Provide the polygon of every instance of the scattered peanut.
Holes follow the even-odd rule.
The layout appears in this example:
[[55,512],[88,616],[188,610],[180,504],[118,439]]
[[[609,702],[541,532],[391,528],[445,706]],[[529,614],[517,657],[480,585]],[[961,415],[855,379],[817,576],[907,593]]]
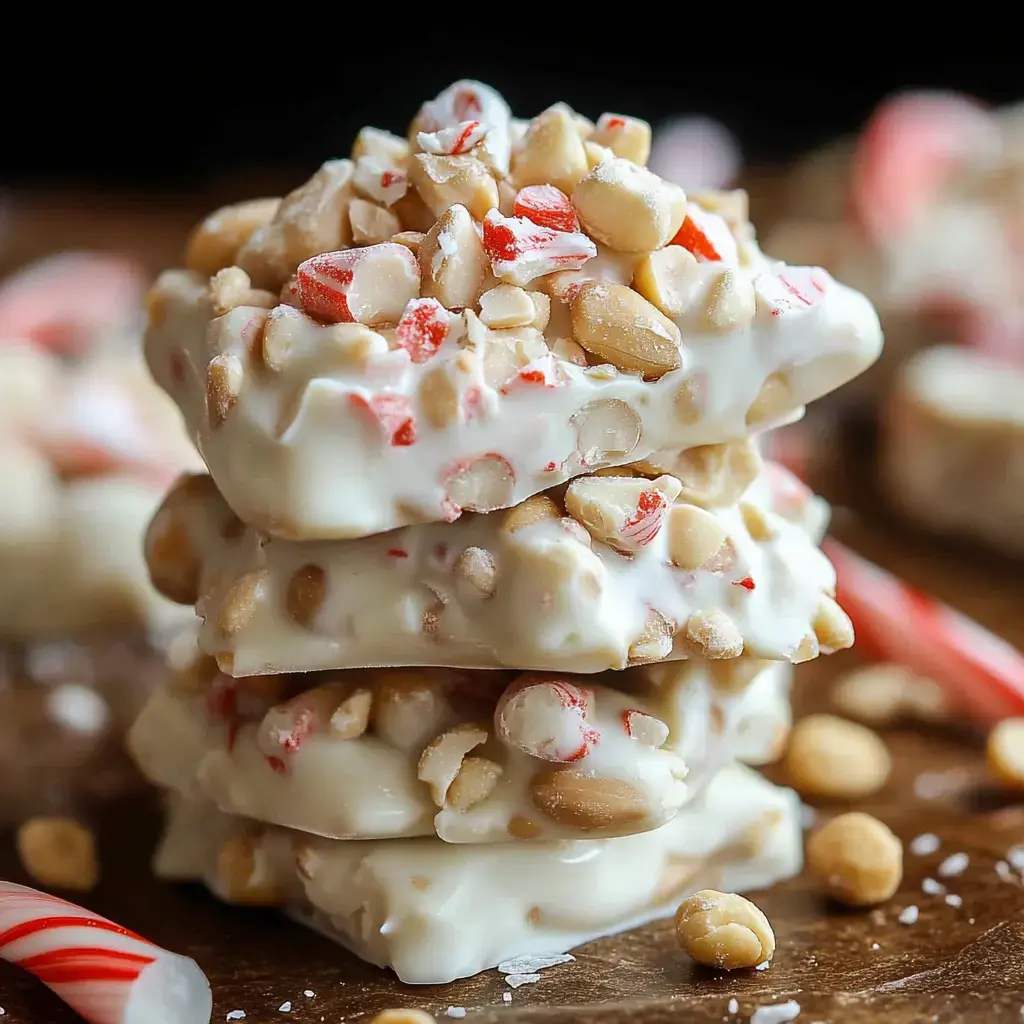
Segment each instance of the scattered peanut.
[[718,552],[727,539],[727,531],[712,513],[692,505],[675,505],[668,514],[667,524],[669,553],[672,564],[690,571],[696,570],[711,560]]
[[872,731],[862,726],[831,715],[815,714],[802,719],[792,730],[785,765],[788,781],[804,797],[831,800],[850,801],[870,796],[884,787],[891,772],[891,757],[883,741]]
[[503,771],[502,766],[489,759],[477,757],[465,757],[462,762],[462,766],[448,788],[446,805],[460,811],[466,811],[489,796],[493,791]]
[[269,576],[266,570],[257,570],[241,576],[231,587],[222,600],[217,619],[219,630],[224,637],[232,637],[243,631],[249,624],[260,606],[267,598],[269,586]]
[[457,465],[446,475],[446,500],[454,510],[486,512],[512,505],[514,474],[509,464],[501,455],[487,454]]
[[530,185],[552,184],[568,195],[588,171],[588,162],[579,131],[572,114],[562,107],[552,107],[532,120],[513,163],[512,176],[518,188]]
[[651,813],[643,794],[631,782],[588,775],[564,768],[539,771],[531,781],[530,791],[533,804],[542,814],[559,824],[584,831],[628,829],[646,821]]
[[694,612],[687,620],[684,627],[686,637],[703,656],[712,659],[724,659],[737,658],[742,654],[744,645],[743,637],[734,622],[720,609]]
[[735,504],[760,473],[763,463],[754,443],[747,439],[712,445],[697,446],[674,454],[670,457],[663,452],[633,465],[646,475],[668,473],[679,479],[682,486],[680,498],[684,501],[706,508],[727,507]]
[[609,148],[616,156],[629,160],[641,166],[646,165],[651,149],[651,129],[649,124],[642,120],[618,114],[605,113],[601,115],[594,131],[590,136],[590,141],[598,145]]
[[190,234],[187,245],[185,259],[186,268],[211,277],[220,270],[235,263],[238,251],[250,238],[255,231],[272,220],[282,202],[278,197],[248,201],[224,207],[207,216]]
[[462,768],[465,755],[488,740],[487,730],[478,725],[466,723],[454,727],[438,736],[426,746],[418,762],[417,777],[429,786],[432,798],[438,807],[444,807],[449,788]]
[[475,306],[479,300],[489,265],[480,236],[466,207],[457,203],[444,211],[424,239],[418,253],[421,271],[422,292],[424,296],[437,298],[446,308],[454,310]]
[[752,539],[761,542],[766,542],[777,536],[778,531],[774,524],[770,522],[765,512],[757,506],[750,503],[741,501],[739,505],[740,511],[744,524]]
[[951,712],[950,701],[942,687],[930,679],[915,676],[909,669],[897,664],[872,664],[850,672],[840,680],[832,695],[835,706],[842,714],[876,728],[893,724],[904,719],[928,722],[943,721]]
[[436,1024],[435,1018],[427,1012],[416,1009],[388,1009],[377,1014],[369,1024]]
[[172,601],[182,604],[195,604],[198,599],[202,561],[191,536],[189,515],[193,502],[205,495],[215,495],[215,486],[206,474],[181,476],[164,499],[147,528],[144,543],[145,560],[151,581],[158,592]]
[[[501,284],[480,295],[480,321],[490,328],[512,328],[532,325],[536,318],[537,310],[529,292],[517,286],[506,284]],[[550,299],[546,296],[541,296],[549,303]]]
[[698,963],[726,970],[752,968],[771,960],[775,951],[775,936],[767,918],[755,904],[740,895],[712,890],[701,890],[682,901],[676,913],[676,935],[680,947]]
[[356,739],[367,731],[372,704],[372,692],[364,688],[358,688],[342,699],[330,716],[330,731],[332,736],[343,740]]
[[93,833],[82,824],[70,818],[56,817],[36,817],[24,822],[16,833],[16,845],[19,859],[25,871],[45,887],[84,891],[92,890],[98,882],[98,867]]
[[686,196],[682,189],[628,160],[616,157],[597,164],[572,191],[572,201],[583,226],[592,237],[616,251],[629,252],[649,252],[662,248],[676,235],[686,216]]
[[747,689],[757,676],[770,666],[772,662],[754,658],[739,658],[723,661],[711,661],[708,666],[712,682],[716,689],[725,693],[740,693]]
[[410,146],[408,141],[387,131],[367,126],[362,128],[357,135],[350,158],[355,161],[363,157],[370,157],[383,164],[395,167],[402,167],[409,156]]
[[423,232],[413,231],[401,231],[390,238],[392,242],[403,245],[411,250],[414,254],[418,254],[422,244],[426,236]]
[[699,422],[703,416],[706,402],[707,386],[704,376],[698,373],[687,378],[680,387],[673,401],[673,408],[677,421],[684,425],[693,425]]
[[769,421],[776,420],[793,411],[795,404],[795,398],[791,387],[786,377],[781,372],[773,372],[765,381],[746,413],[746,425],[751,426],[760,425]]
[[495,180],[484,163],[474,156],[439,156],[420,153],[415,156],[409,166],[410,181],[429,210],[437,218],[453,205],[462,204],[475,220],[482,221],[488,210],[498,206],[498,192]]
[[822,595],[812,627],[821,649],[825,653],[831,653],[851,647],[854,641],[854,633],[851,620],[831,596]]
[[701,282],[701,273],[699,265],[693,254],[681,246],[670,245],[649,254],[638,264],[633,277],[633,287],[667,317],[680,317],[694,301]]
[[571,310],[574,339],[586,350],[624,371],[639,371],[649,378],[656,379],[681,366],[680,335],[678,327],[638,293],[627,287],[602,281],[591,281],[582,285],[572,303]]
[[587,404],[572,417],[572,422],[577,428],[577,450],[582,465],[587,468],[596,468],[610,461],[618,461],[631,453],[639,443],[643,431],[639,415],[625,402],[619,399],[600,399]]
[[627,653],[627,660],[629,665],[649,664],[663,661],[672,651],[674,643],[675,625],[655,609],[648,609],[643,629],[639,635],[632,643]]
[[206,397],[207,401],[207,414],[212,428],[216,428],[222,425],[233,408],[240,394],[244,376],[244,372],[240,358],[233,353],[224,353],[213,358],[208,365]]
[[1024,718],[1011,718],[1001,722],[990,732],[987,743],[987,760],[990,771],[1002,783],[1016,789],[1024,789]]
[[374,244],[386,241],[401,231],[401,224],[398,217],[393,212],[364,199],[357,198],[351,200],[348,210],[352,239],[355,244],[360,245]]
[[807,864],[829,895],[841,903],[856,907],[870,906],[887,901],[895,894],[902,880],[903,864],[903,850],[901,842],[885,824],[870,815],[854,812],[838,816],[814,833],[807,843]]
[[459,393],[446,365],[439,365],[429,370],[421,379],[418,394],[420,406],[428,423],[436,429],[444,429],[457,418],[459,410]]
[[557,357],[574,365],[583,367],[587,366],[587,356],[585,350],[574,341],[569,338],[559,337],[550,345],[551,352]]
[[376,733],[384,742],[404,751],[421,750],[430,738],[435,737],[449,719],[450,712],[439,682],[418,669],[379,670],[376,674],[375,698],[370,720]]

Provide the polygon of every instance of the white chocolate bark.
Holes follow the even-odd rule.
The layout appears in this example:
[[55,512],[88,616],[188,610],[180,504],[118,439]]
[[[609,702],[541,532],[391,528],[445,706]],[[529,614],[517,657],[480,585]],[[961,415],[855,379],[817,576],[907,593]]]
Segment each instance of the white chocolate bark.
[[885,418],[880,451],[883,478],[889,498],[906,515],[929,529],[976,539],[1007,553],[1024,554],[1024,377],[1023,370],[970,350],[950,347],[927,350],[908,362],[900,375]]
[[[241,218],[240,206],[217,212],[198,229],[221,254],[163,274],[150,295],[146,353],[154,378],[175,399],[224,499],[245,522],[288,539],[344,539],[511,506],[587,471],[646,458],[654,451],[718,443],[799,418],[805,405],[857,376],[879,356],[883,338],[871,303],[818,268],[788,267],[757,250],[742,193],[688,196],[645,169],[650,128],[629,118],[626,132],[600,121],[596,132],[560,106],[538,115],[522,135],[512,130],[505,101],[478,82],[455,83],[415,122],[442,126],[404,140],[365,128],[349,160],[332,160],[231,245],[223,224]],[[456,123],[454,98],[471,94],[473,118]]]
[[672,914],[683,896],[705,886],[731,891],[761,888],[793,875],[800,869],[802,844],[798,801],[792,792],[773,786],[749,770],[731,765],[719,773],[702,796],[664,827],[652,832],[623,838],[498,846],[453,846],[430,838],[373,842],[349,842],[310,838],[282,830],[265,830],[220,814],[205,804],[173,799],[166,834],[155,861],[156,873],[167,879],[204,881],[213,892],[229,902],[279,904],[369,962],[391,967],[406,984],[441,984],[486,970],[513,956],[555,953]]
[[352,541],[295,542],[276,539],[240,524],[206,477],[183,478],[155,518],[147,542],[152,578],[167,596],[197,600],[196,610],[205,620],[199,643],[231,676],[390,665],[432,665],[594,672],[669,659],[751,657],[798,662],[853,643],[848,621],[832,600],[835,580],[831,565],[809,540],[804,495],[784,474],[772,473],[767,485],[755,485],[739,504],[704,509],[682,501],[683,486],[675,477],[592,477],[572,483],[565,503],[586,525],[564,514],[551,497],[535,498],[507,513],[467,516],[452,524],[428,524]]
[[[750,760],[768,761],[780,746],[780,723],[788,718],[788,668],[782,665],[690,662],[637,668],[599,677],[523,675],[436,670],[385,670],[281,679],[280,690],[318,683],[275,708],[273,695],[246,691],[246,681],[217,676],[204,693],[189,692],[174,684],[153,695],[129,734],[129,749],[148,780],[189,798],[209,800],[225,812],[341,840],[436,834],[452,844],[611,836],[655,829],[677,812],[742,745]],[[362,719],[353,727],[352,709],[359,705]]]

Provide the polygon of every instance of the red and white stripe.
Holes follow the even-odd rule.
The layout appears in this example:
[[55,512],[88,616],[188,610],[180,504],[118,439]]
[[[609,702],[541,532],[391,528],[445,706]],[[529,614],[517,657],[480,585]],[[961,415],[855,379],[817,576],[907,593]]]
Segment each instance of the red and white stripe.
[[209,981],[193,960],[160,948],[119,925],[64,900],[15,883],[0,881],[0,957],[33,974],[91,1024],[208,1024],[213,1009]]
[[822,546],[838,572],[837,599],[854,623],[858,646],[877,659],[898,662],[938,682],[963,710],[985,725],[1024,714],[1024,654],[959,612],[917,590],[859,556],[829,537]]

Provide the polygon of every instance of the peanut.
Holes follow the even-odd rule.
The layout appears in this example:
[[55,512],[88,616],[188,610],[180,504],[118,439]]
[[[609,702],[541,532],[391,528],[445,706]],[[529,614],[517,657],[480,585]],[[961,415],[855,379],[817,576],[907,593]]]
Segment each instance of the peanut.
[[736,189],[725,191],[708,189],[689,193],[688,199],[707,212],[720,216],[732,227],[744,224],[749,221],[749,195],[744,189]]
[[533,804],[539,812],[559,824],[586,832],[601,830],[632,830],[649,819],[650,809],[643,794],[631,783],[621,780],[588,775],[565,768],[540,771],[531,780],[530,793]]
[[563,337],[558,337],[550,346],[552,353],[558,358],[577,366],[587,367],[587,356],[585,350],[573,340]]
[[669,511],[666,525],[669,554],[672,564],[691,572],[708,563],[720,550],[727,538],[727,532],[716,517],[711,513],[692,505],[676,505]]
[[563,108],[553,107],[534,118],[531,122],[513,161],[512,176],[518,188],[536,184],[552,184],[568,195],[588,172],[588,162],[579,131],[572,114]]
[[745,421],[748,426],[762,425],[768,422],[780,419],[795,409],[795,396],[786,376],[780,372],[773,372],[765,381],[747,411]]
[[213,358],[208,365],[206,394],[207,404],[207,415],[212,428],[216,428],[222,425],[233,408],[240,394],[244,376],[244,372],[240,358],[233,353],[224,353]]
[[856,812],[839,815],[813,834],[807,844],[807,864],[828,894],[841,903],[855,907],[871,906],[887,901],[895,894],[902,880],[903,866],[903,850],[901,842],[885,824],[870,815]]
[[449,473],[445,479],[447,501],[457,510],[487,512],[510,505],[512,501],[514,482],[514,474],[508,462],[498,454],[487,454],[457,465]]
[[179,478],[164,499],[147,528],[144,544],[145,559],[151,580],[157,591],[172,601],[182,604],[195,604],[198,599],[202,564],[201,556],[194,546],[190,528],[190,515],[194,503],[216,495],[216,488],[209,476],[186,474]]
[[774,933],[766,916],[755,904],[739,895],[703,889],[690,896],[680,904],[676,914],[676,934],[680,947],[698,963],[726,970],[753,968],[772,959],[776,946]]
[[562,517],[563,511],[551,498],[545,495],[535,495],[505,512],[502,519],[501,529],[504,534],[511,535],[524,528],[539,522],[558,522]]
[[93,833],[83,825],[73,819],[58,817],[34,817],[20,825],[16,835],[16,845],[19,859],[24,870],[43,886],[86,892],[96,887],[99,873]]
[[988,766],[993,775],[1004,785],[1017,789],[1024,789],[1024,718],[1003,719],[989,734],[986,749]]
[[681,246],[670,245],[644,257],[635,269],[632,284],[636,290],[668,317],[679,317],[691,306],[701,283],[701,273],[699,264],[693,254]]
[[314,564],[306,564],[295,571],[289,581],[286,593],[286,609],[293,622],[306,629],[312,629],[326,596],[327,588],[327,575],[323,568]]
[[851,647],[854,641],[854,633],[851,621],[835,600],[826,595],[822,595],[812,626],[821,650],[825,653],[831,653]]
[[269,586],[269,575],[266,570],[255,570],[240,577],[230,588],[221,602],[217,620],[220,633],[227,638],[236,636],[248,626],[260,606],[267,599]]
[[604,146],[598,144],[588,139],[584,141],[584,149],[587,159],[588,170],[591,170],[599,164],[614,158],[616,154],[610,149]]
[[364,688],[358,688],[342,699],[330,716],[330,734],[339,739],[346,740],[358,738],[367,731],[372,704],[372,692]]
[[872,731],[862,726],[831,715],[815,714],[802,719],[792,730],[785,765],[788,781],[802,795],[809,798],[845,801],[857,800],[874,794],[883,788],[891,774],[892,761],[884,742]]
[[305,359],[316,359],[321,366],[354,367],[360,366],[373,356],[388,352],[388,344],[385,338],[365,325],[356,323],[319,324],[310,317],[291,306],[281,305],[270,311],[262,336],[260,355],[265,366],[275,372],[283,372],[296,362]]
[[[512,328],[533,325],[537,314],[537,309],[531,298],[531,294],[524,289],[513,285],[501,284],[480,295],[480,321],[491,329]],[[540,296],[549,302],[548,296]]]
[[426,746],[418,762],[417,777],[428,785],[433,800],[438,807],[444,807],[449,788],[461,770],[465,756],[476,747],[487,742],[488,736],[486,728],[470,723],[455,726],[434,739]]
[[479,599],[485,599],[494,595],[497,585],[497,572],[493,555],[485,549],[477,547],[467,547],[461,552],[454,565],[454,572],[461,595]]
[[271,292],[252,288],[249,276],[239,267],[229,266],[217,271],[211,278],[208,285],[208,296],[215,316],[220,316],[240,306],[260,307],[270,309],[277,305],[277,297]]
[[574,338],[584,349],[624,371],[639,371],[647,377],[656,379],[681,366],[680,335],[678,327],[638,293],[627,287],[600,281],[591,281],[582,285],[571,306],[571,312]]
[[872,664],[847,673],[838,683],[833,693],[833,703],[842,714],[874,727],[891,725],[903,719],[932,722],[944,720],[951,712],[950,702],[943,688],[931,680],[915,676],[909,669],[897,664]]
[[402,1008],[384,1010],[376,1015],[369,1024],[436,1024],[435,1018],[423,1010]]
[[710,278],[703,300],[694,302],[690,308],[695,311],[697,328],[718,333],[729,333],[744,330],[750,326],[755,313],[755,297],[754,286],[747,276],[735,269],[722,269]]
[[716,609],[694,612],[687,620],[684,627],[685,636],[703,656],[709,659],[727,659],[739,657],[743,651],[744,643],[741,633],[733,621],[722,611]]
[[348,210],[351,233],[353,242],[358,245],[369,245],[387,241],[394,235],[401,231],[401,224],[398,217],[392,212],[372,202],[359,198],[351,199]]
[[616,114],[605,113],[601,115],[594,131],[590,136],[591,142],[610,149],[618,157],[629,160],[638,165],[645,166],[648,160],[651,147],[651,129],[649,124],[643,120]]
[[494,714],[495,729],[503,742],[533,757],[548,761],[566,763],[580,760],[588,755],[595,741],[586,722],[594,701],[592,691],[554,674],[524,673],[508,687],[499,699]]
[[572,517],[584,525],[594,539],[608,544],[619,551],[628,552],[636,551],[651,541],[660,529],[671,504],[679,493],[680,485],[673,477],[664,476],[650,482],[642,478],[599,476],[578,478],[570,483],[565,496],[566,509]]
[[676,235],[686,216],[686,197],[683,190],[628,160],[617,157],[596,164],[572,191],[572,201],[583,227],[593,238],[614,250],[624,252],[649,252],[662,248]]
[[733,506],[761,472],[763,463],[754,443],[748,439],[717,444],[693,447],[666,457],[663,452],[633,465],[644,474],[670,473],[683,485],[680,494],[681,500],[706,508]]
[[638,414],[626,403],[619,399],[599,399],[589,403],[574,414],[571,421],[577,429],[577,450],[582,466],[589,468],[596,468],[607,462],[619,460],[629,455],[638,445],[642,434],[642,425]]
[[703,374],[694,374],[686,379],[677,392],[673,401],[673,408],[677,421],[684,425],[695,425],[702,419],[706,402],[707,384]]
[[454,310],[475,306],[480,297],[489,265],[480,236],[466,207],[457,203],[444,211],[425,237],[419,249],[418,256],[421,270],[422,294],[427,297],[436,297],[446,308]]
[[253,835],[235,835],[226,840],[219,850],[216,869],[216,886],[218,894],[226,901],[237,905],[268,906],[280,905],[284,898],[284,893],[270,873],[259,846],[258,837]]
[[764,511],[757,506],[750,503],[740,501],[739,508],[743,522],[752,539],[761,542],[769,541],[778,535],[778,530],[770,521]]
[[431,736],[435,736],[449,718],[450,711],[437,678],[417,669],[392,669],[375,672],[375,697],[371,715],[371,723],[377,735],[385,742],[401,750],[409,751],[421,749]]
[[370,157],[383,164],[395,167],[402,167],[409,157],[410,146],[408,141],[387,131],[367,126],[362,128],[357,135],[350,158],[355,161],[363,157]]
[[248,273],[257,287],[277,292],[303,261],[315,255],[345,248],[351,241],[347,211],[353,192],[352,182],[353,164],[348,160],[334,160],[326,163],[304,184],[283,199],[272,220],[256,229],[238,251],[234,262]]
[[488,210],[498,206],[498,192],[496,182],[483,162],[472,156],[438,156],[420,153],[416,155],[410,164],[409,171],[410,180],[428,209],[438,218],[453,205],[462,204],[476,221],[482,221]]
[[633,642],[628,651],[627,659],[629,665],[638,665],[654,663],[662,661],[670,655],[674,645],[675,625],[659,612],[649,608],[642,632]]
[[238,251],[250,238],[256,230],[269,223],[275,215],[281,203],[279,197],[253,200],[223,207],[208,216],[191,232],[187,244],[185,259],[185,267],[208,277],[235,263]]
[[457,774],[448,788],[446,805],[460,811],[466,811],[488,797],[493,792],[503,771],[502,766],[486,758],[474,757],[465,757]]
[[421,379],[418,392],[420,406],[428,423],[436,429],[444,429],[457,418],[459,409],[459,392],[445,365],[439,365],[429,370]]
[[403,245],[411,250],[413,253],[418,255],[422,244],[426,237],[425,233],[416,231],[400,231],[391,238],[392,242]]

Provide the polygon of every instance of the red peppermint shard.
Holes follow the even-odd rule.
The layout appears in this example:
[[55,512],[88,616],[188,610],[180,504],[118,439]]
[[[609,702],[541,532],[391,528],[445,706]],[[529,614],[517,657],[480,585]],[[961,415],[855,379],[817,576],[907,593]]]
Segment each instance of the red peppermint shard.
[[449,333],[450,325],[449,315],[444,307],[435,298],[419,298],[409,302],[397,326],[396,335],[397,345],[408,353],[413,363],[420,364],[425,363],[435,355]]
[[622,539],[628,542],[631,547],[641,547],[651,542],[661,529],[668,509],[668,501],[662,492],[653,489],[642,492],[636,509],[625,522],[619,532]]
[[347,293],[353,281],[354,267],[360,261],[359,250],[344,250],[317,255],[300,264],[297,273],[298,296],[304,310],[325,320],[336,322],[354,322],[355,318],[349,307]]
[[351,394],[350,400],[354,406],[367,410],[376,420],[391,446],[410,446],[415,443],[416,437],[415,424],[409,401],[405,396],[388,394],[375,394],[368,399],[358,394]]
[[561,232],[577,232],[581,230],[578,218],[569,198],[561,190],[549,184],[527,186],[517,193],[513,211],[515,217],[525,218],[537,225]]
[[483,221],[483,245],[495,275],[518,285],[524,285],[537,278],[556,271],[579,269],[598,253],[595,243],[581,232],[560,231],[539,225],[523,217],[505,217],[492,208]]

